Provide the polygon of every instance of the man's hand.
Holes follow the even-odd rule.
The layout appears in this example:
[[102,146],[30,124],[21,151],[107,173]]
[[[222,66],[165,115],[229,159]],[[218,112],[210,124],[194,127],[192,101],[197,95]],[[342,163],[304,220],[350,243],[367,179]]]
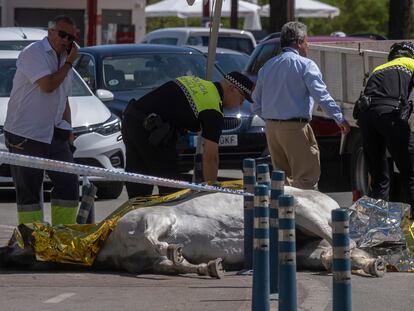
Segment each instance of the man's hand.
[[74,42],[72,42],[70,53],[68,54],[67,59],[66,61],[70,62],[72,65],[75,60],[77,55],[78,49],[77,44]]
[[340,129],[342,134],[344,135],[348,133],[349,133],[350,129],[350,127],[349,123],[345,120],[341,123],[337,125],[341,128]]

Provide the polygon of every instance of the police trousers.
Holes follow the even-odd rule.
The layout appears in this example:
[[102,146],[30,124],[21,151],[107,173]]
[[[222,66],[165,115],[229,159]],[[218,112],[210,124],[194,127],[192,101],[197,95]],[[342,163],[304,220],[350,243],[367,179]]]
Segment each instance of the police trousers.
[[386,151],[388,150],[400,173],[402,186],[402,201],[411,205],[411,209],[414,216],[414,136],[407,121],[401,120],[396,112],[381,113],[381,111],[371,109],[362,113],[358,121],[361,130],[363,145],[364,155],[367,161],[368,170],[371,177],[370,196],[378,199],[389,200],[390,184],[390,171],[388,164]]
[[[125,171],[147,175],[175,179],[179,178],[178,153],[175,144],[155,146],[151,145],[148,140],[150,133],[142,126],[142,120],[139,120],[133,115],[126,113],[123,119],[122,128],[122,133],[123,139],[126,149],[126,162]],[[145,184],[126,182],[126,186],[129,198],[152,195],[154,186]],[[163,195],[177,191],[177,188],[163,187],[159,187],[159,194]]]

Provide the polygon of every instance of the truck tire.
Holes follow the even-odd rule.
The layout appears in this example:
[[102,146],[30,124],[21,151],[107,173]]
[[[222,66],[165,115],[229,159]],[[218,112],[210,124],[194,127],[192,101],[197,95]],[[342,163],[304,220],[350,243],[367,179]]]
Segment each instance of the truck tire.
[[117,199],[120,195],[122,193],[123,187],[123,182],[97,182],[93,183],[95,184],[98,189],[97,188],[97,193],[96,195],[98,199]]
[[369,187],[369,177],[367,165],[363,152],[362,143],[361,137],[358,137],[351,148],[351,180],[352,190],[356,190],[360,192],[361,195],[367,195]]

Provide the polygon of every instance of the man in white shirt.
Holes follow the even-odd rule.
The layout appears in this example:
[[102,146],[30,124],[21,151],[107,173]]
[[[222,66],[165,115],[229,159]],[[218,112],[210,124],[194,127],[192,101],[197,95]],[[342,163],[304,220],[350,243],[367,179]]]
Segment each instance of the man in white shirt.
[[[75,38],[76,28],[72,19],[66,16],[58,16],[50,22],[47,37],[26,47],[20,54],[16,63],[17,69],[14,79],[4,128],[5,132],[6,144],[10,152],[59,160],[73,162],[73,156],[70,147],[73,141],[73,137],[71,125],[71,113],[68,101],[72,85],[72,65],[77,53],[77,47],[73,42]],[[43,217],[42,205],[40,193],[43,180],[44,172],[40,170],[16,166],[10,166],[15,186],[18,215],[18,223],[43,222]],[[50,171],[48,174],[54,186],[51,196],[52,214],[52,224],[60,224],[75,223],[79,197],[78,176]]]

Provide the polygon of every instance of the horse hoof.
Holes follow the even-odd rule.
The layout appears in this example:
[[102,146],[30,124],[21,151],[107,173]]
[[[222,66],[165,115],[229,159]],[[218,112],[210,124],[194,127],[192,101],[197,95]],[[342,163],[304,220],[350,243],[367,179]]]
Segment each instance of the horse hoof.
[[330,252],[322,251],[320,257],[322,264],[328,273],[332,272],[332,254]]
[[182,253],[183,245],[181,244],[169,244],[167,250],[167,258],[173,262],[175,264],[180,264],[183,262],[184,258]]
[[219,279],[223,277],[224,273],[224,270],[222,264],[222,259],[220,258],[218,258],[214,260],[208,262],[208,268],[207,266],[208,272],[208,274],[210,277]]
[[381,258],[377,258],[370,267],[369,272],[372,275],[376,277],[383,277],[386,271],[386,264],[385,260]]

